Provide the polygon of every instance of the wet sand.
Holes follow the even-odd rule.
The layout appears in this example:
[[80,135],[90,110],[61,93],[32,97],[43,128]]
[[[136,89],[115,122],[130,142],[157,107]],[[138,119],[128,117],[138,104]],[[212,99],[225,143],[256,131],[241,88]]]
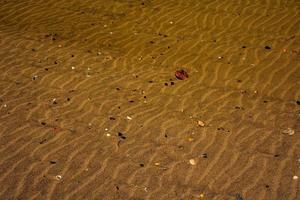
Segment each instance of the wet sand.
[[[0,199],[10,200],[45,199],[103,199],[140,200],[144,199],[181,200],[205,199],[210,200],[295,200],[300,198],[300,138],[300,2],[279,0],[224,1],[169,0],[165,1],[109,0],[14,1],[0,1]],[[179,68],[186,70],[189,76],[186,80],[177,80],[174,74]]]

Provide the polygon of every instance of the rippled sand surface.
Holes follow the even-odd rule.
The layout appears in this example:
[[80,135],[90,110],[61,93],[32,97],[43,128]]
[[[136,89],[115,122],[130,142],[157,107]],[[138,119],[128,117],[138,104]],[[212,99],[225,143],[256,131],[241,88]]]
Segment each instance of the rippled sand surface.
[[[300,134],[300,2],[295,0],[91,0],[1,0],[0,8],[0,199],[7,200],[47,199],[164,200],[195,200],[199,199],[216,200],[295,200],[300,198]],[[188,72],[189,77],[184,80],[177,80],[174,73],[181,68]]]

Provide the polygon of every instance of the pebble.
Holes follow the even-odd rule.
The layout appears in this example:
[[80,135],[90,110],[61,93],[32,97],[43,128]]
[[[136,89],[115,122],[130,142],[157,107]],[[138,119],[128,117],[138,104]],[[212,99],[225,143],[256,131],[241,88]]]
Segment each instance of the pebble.
[[189,162],[191,165],[196,165],[196,161],[194,159],[190,159]]
[[62,178],[62,176],[61,175],[57,175],[55,176],[56,180],[61,180]]
[[109,137],[112,135],[108,133],[107,132],[106,136]]
[[203,127],[205,126],[205,123],[202,121],[198,120],[198,123],[197,121],[198,126]]
[[298,178],[299,177],[295,175],[294,177],[293,175],[293,180],[297,180]]
[[270,50],[272,48],[269,46],[265,46],[265,50],[266,49]]
[[290,135],[294,135],[295,133],[295,132],[292,128],[288,128],[286,129],[285,129],[281,132],[284,134]]
[[3,107],[6,108],[7,106],[7,104],[4,104]]
[[133,119],[129,116],[125,117],[129,120],[131,120]]
[[243,200],[242,196],[239,194],[236,195],[236,200]]

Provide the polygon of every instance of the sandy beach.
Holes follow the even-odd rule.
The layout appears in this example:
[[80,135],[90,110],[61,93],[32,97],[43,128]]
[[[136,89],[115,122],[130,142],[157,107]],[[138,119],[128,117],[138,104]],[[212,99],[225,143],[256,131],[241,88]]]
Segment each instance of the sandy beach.
[[[92,199],[101,200],[300,200],[300,112],[300,0],[90,0],[22,0],[1,0],[0,5],[0,200],[82,200]],[[181,69],[189,75],[181,80],[174,75]]]

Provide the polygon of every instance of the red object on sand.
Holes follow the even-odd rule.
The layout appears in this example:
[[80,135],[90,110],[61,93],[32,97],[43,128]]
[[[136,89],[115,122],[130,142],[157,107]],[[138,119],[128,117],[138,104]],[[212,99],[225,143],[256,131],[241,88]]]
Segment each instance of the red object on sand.
[[184,79],[188,78],[188,73],[182,69],[181,70],[177,70],[175,73],[176,78],[180,80],[184,80]]

